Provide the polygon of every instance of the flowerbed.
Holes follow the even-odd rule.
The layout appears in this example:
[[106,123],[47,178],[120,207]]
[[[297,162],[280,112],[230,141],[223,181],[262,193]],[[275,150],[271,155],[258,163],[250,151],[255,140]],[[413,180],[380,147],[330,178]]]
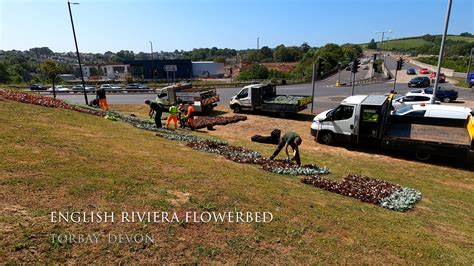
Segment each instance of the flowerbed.
[[[291,175],[306,175],[301,182],[335,193],[356,198],[364,202],[375,204],[388,209],[402,212],[411,209],[421,198],[421,193],[414,189],[403,187],[379,180],[359,175],[348,175],[340,182],[325,178],[319,175],[330,173],[327,168],[312,164],[299,166],[287,161],[266,159],[258,152],[241,147],[232,146],[223,141],[204,139],[197,136],[163,128],[157,128],[153,121],[139,118],[134,116],[128,116],[115,112],[102,110],[85,105],[71,104],[59,99],[11,90],[0,89],[0,98],[49,107],[67,109],[104,117],[109,120],[126,122],[138,128],[158,132],[157,136],[168,139],[187,142],[187,146],[200,151],[222,155],[227,159],[239,163],[247,163],[260,165],[264,170],[278,174]],[[236,116],[232,117],[217,117],[209,118],[200,117],[195,120],[200,128],[212,125],[221,125],[246,120],[246,116]]]
[[239,115],[235,115],[231,117],[216,116],[218,117],[196,117],[195,122],[194,124],[196,129],[199,129],[207,127],[211,127],[215,125],[226,125],[230,123],[234,123],[247,120],[246,116]]
[[356,198],[362,201],[378,205],[396,211],[405,211],[412,208],[421,198],[421,192],[408,188],[403,188],[397,185],[388,182],[375,179],[364,176],[354,175],[348,175],[340,182],[327,179],[317,175],[316,176],[302,177],[301,182],[329,191],[343,195]]

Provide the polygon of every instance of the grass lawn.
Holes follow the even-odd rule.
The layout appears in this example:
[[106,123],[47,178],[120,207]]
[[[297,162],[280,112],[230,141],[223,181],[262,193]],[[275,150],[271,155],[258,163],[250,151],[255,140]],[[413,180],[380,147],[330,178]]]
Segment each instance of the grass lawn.
[[[202,153],[186,147],[183,143],[163,139],[125,123],[108,121],[100,117],[8,101],[0,99],[0,222],[0,261],[4,263],[53,263],[172,263],[290,263],[294,264],[325,263],[384,263],[471,264],[474,260],[472,249],[474,245],[474,182],[473,171],[396,159],[381,155],[348,151],[344,148],[321,146],[311,141],[304,131],[302,149],[303,163],[315,163],[328,166],[332,173],[329,178],[339,179],[349,173],[358,173],[421,190],[423,197],[413,210],[402,214],[303,184],[295,177],[272,174],[252,165],[234,163],[219,156]],[[270,224],[246,224],[224,223],[194,224],[96,223],[92,224],[50,223],[50,211],[133,211],[161,210],[270,211],[275,219]],[[243,145],[269,155],[274,147],[250,142],[247,136],[279,122],[285,130],[291,127],[303,130],[308,122],[249,116],[249,120],[221,127],[211,132],[203,131],[195,134],[224,138],[234,144]],[[155,236],[155,244],[52,244],[51,233],[149,233]],[[123,106],[122,110],[142,115],[147,113],[139,107]]]

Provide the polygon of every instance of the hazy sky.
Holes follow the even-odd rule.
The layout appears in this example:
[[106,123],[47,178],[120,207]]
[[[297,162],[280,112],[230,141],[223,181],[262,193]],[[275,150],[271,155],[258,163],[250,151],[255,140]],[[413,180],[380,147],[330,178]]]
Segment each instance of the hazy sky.
[[[320,46],[330,42],[341,44],[349,42],[356,43],[368,42],[372,37],[379,41],[381,36],[373,33],[382,30],[394,30],[387,36],[394,38],[428,34],[439,34],[443,31],[447,0],[271,0],[238,0],[228,1],[206,0],[95,0],[78,0],[81,5],[71,5],[80,52],[100,52],[126,50],[150,52],[149,41],[153,41],[154,51],[192,50],[192,48],[211,47],[243,49],[256,47],[256,39],[260,36],[260,47],[265,46],[274,47],[280,44],[299,45],[306,41],[312,46]],[[71,51],[75,50],[67,4],[66,0],[0,0],[0,50],[26,50],[30,48],[46,46],[57,52]],[[458,34],[462,32],[474,32],[474,0],[453,0],[449,30],[449,34]]]

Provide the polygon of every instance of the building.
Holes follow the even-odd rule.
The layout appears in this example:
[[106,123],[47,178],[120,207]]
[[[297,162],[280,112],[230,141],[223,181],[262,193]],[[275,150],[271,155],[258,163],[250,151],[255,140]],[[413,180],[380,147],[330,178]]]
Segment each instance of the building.
[[225,68],[224,63],[219,63],[211,61],[198,61],[196,62],[192,62],[193,77],[203,77],[207,78],[212,77],[221,78],[224,76],[225,72]]
[[108,64],[99,66],[102,70],[103,74],[103,76],[105,76],[109,79],[125,79],[128,73],[129,75],[130,71],[130,65],[126,64]]
[[147,80],[153,80],[153,75],[152,68],[155,72],[155,80],[188,80],[192,78],[192,65],[191,60],[187,59],[163,60],[155,59],[157,60],[153,60],[153,68],[151,60],[127,60],[122,63],[130,66],[130,74],[135,78]]

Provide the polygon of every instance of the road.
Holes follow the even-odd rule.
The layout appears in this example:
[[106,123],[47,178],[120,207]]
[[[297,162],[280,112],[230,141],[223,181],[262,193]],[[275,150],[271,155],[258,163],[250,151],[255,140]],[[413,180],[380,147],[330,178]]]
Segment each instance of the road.
[[[340,101],[351,94],[351,87],[336,87],[335,85],[338,78],[338,73],[326,79],[315,83],[315,89],[314,112],[317,113],[336,107]],[[142,103],[147,99],[153,100],[156,96],[153,94],[128,93],[130,94],[107,94],[109,104],[138,104]],[[379,84],[369,84],[359,85],[355,87],[355,94],[385,94],[391,91],[393,87],[393,80],[388,82]],[[277,86],[277,94],[294,95],[311,95],[312,91],[312,83],[293,85]],[[237,94],[241,88],[216,88],[220,98],[220,105],[224,105],[228,106],[231,97]],[[459,106],[464,101],[474,102],[474,94],[471,89],[455,89],[459,91]],[[84,103],[84,98],[82,94],[59,94],[59,98],[79,103]],[[401,82],[396,84],[396,91],[400,94],[404,94],[412,89],[408,87],[406,82]],[[341,82],[347,82],[350,80],[350,71],[341,70]],[[386,58],[388,67],[392,69],[396,69],[396,60],[391,57]],[[364,78],[367,74],[367,69],[357,73],[357,78]],[[410,68],[418,68],[414,66],[406,63],[403,69]],[[447,88],[453,88],[452,84],[447,83],[442,85]],[[89,100],[95,97],[93,94],[89,94]]]

